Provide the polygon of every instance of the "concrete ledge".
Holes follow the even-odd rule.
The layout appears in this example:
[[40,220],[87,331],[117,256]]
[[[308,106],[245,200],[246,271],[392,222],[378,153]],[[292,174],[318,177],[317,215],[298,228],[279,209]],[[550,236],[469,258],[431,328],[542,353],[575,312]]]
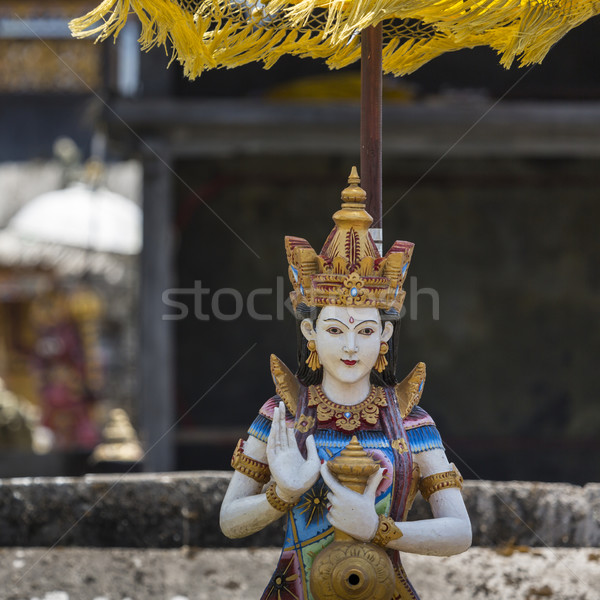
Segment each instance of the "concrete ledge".
[[[174,548],[183,546],[204,547],[250,547],[273,546],[281,542],[283,521],[275,523],[258,534],[241,540],[229,540],[221,534],[218,523],[219,507],[230,477],[228,472],[190,472],[171,474],[94,475],[81,478],[27,478],[0,480],[0,547],[50,547],[57,546]],[[480,546],[517,545],[563,547],[600,547],[600,483],[581,486],[543,483],[468,481],[463,492],[473,526],[474,544]],[[428,505],[419,496],[411,513],[411,519],[430,518]]]
[[[0,550],[0,578],[4,600],[258,600],[268,582],[279,555],[279,549],[262,548],[258,549],[146,550],[118,549],[6,549]],[[410,555],[404,555],[403,559],[407,573],[423,600],[441,600],[447,598],[454,600],[595,600],[600,588],[600,554],[594,549],[548,548],[516,552],[506,556],[485,548],[473,548],[464,554],[447,558]]]

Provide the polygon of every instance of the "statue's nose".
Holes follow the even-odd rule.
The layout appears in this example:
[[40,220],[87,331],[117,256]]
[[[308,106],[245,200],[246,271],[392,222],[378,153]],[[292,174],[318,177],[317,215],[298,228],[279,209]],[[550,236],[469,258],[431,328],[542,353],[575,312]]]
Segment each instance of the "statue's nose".
[[343,346],[343,351],[348,353],[349,354],[355,354],[358,350],[357,346],[356,345],[356,340],[354,334],[350,333],[349,333],[346,340],[346,344],[347,345]]

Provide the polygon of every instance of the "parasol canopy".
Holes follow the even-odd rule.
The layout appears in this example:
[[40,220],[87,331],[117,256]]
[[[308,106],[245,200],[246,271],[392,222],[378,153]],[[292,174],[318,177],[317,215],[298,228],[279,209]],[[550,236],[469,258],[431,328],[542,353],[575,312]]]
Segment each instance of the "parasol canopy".
[[500,61],[507,69],[516,59],[522,66],[541,62],[551,47],[569,31],[600,12],[600,0],[106,0],[85,16],[70,22],[75,37],[97,36],[101,40],[119,33],[131,12],[136,14],[142,26],[140,41],[144,50],[159,45],[170,46],[173,58],[182,64],[186,76],[193,79],[206,70],[221,67],[230,68],[257,61],[269,68],[284,54],[323,59],[332,68],[341,68],[361,58],[361,31],[381,23],[383,32],[383,71],[397,75],[407,74],[445,52],[485,45],[495,50],[500,56]]
[[32,200],[17,212],[9,223],[5,231],[24,240],[69,246],[100,252],[127,255],[134,255],[140,253],[142,241],[142,213],[140,208],[131,200],[102,188],[93,189],[78,183],[64,189],[45,193]]

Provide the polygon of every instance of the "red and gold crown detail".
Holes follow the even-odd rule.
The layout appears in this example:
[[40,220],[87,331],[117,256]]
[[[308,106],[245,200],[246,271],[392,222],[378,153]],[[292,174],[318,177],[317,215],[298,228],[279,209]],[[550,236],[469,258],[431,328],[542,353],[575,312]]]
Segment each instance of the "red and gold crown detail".
[[349,186],[342,191],[342,207],[333,216],[335,225],[318,256],[306,239],[286,235],[285,241],[290,280],[294,288],[290,295],[294,308],[303,303],[309,306],[323,307],[330,305],[370,307],[401,310],[405,294],[402,288],[411,259],[414,243],[397,240],[382,258],[368,230],[373,220],[365,209],[366,193],[359,185],[360,179],[354,166],[348,179]]

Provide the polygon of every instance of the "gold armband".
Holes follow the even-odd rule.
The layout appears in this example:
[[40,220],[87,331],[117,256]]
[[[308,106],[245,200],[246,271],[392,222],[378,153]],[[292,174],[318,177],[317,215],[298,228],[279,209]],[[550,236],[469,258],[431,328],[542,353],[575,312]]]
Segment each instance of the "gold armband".
[[419,485],[419,489],[424,499],[428,501],[432,494],[443,489],[450,488],[457,488],[462,489],[463,485],[463,478],[455,465],[453,463],[449,466],[453,467],[451,471],[432,474],[422,479]]
[[281,512],[287,512],[293,508],[299,502],[287,502],[282,499],[277,495],[276,490],[276,482],[273,480],[266,490],[266,497],[270,505],[277,510]]
[[385,548],[389,542],[403,537],[402,533],[392,518],[384,515],[379,515],[379,524],[375,535],[371,541],[372,543]]
[[263,485],[270,480],[270,471],[268,465],[246,456],[243,452],[244,441],[240,439],[235,449],[231,462],[231,466],[237,471],[251,478],[257,482]]

